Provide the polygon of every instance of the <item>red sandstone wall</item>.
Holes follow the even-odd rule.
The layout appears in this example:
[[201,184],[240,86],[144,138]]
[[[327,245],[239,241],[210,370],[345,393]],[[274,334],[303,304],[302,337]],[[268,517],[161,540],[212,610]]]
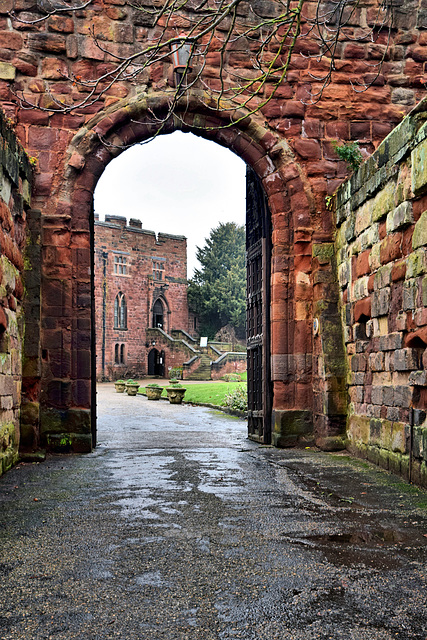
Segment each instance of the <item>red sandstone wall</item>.
[[[320,214],[323,209],[323,194],[333,192],[347,172],[345,163],[338,161],[331,140],[360,140],[365,151],[369,154],[424,94],[425,65],[427,58],[426,19],[421,2],[401,2],[396,15],[396,28],[392,33],[392,43],[384,65],[374,87],[365,92],[355,94],[350,83],[351,79],[367,79],[373,72],[372,66],[384,51],[385,37],[374,44],[367,41],[354,42],[358,26],[369,18],[369,9],[378,5],[377,0],[370,0],[355,11],[347,30],[349,41],[343,35],[338,52],[337,69],[321,100],[313,105],[308,97],[310,91],[318,88],[314,77],[325,68],[325,63],[299,53],[314,52],[316,46],[307,39],[299,46],[286,81],[262,111],[261,118],[269,123],[271,130],[288,139],[306,172],[314,191]],[[121,82],[112,86],[100,101],[81,111],[66,115],[20,109],[13,92],[19,90],[33,103],[46,108],[55,106],[48,93],[66,102],[79,99],[84,91],[64,79],[69,73],[89,80],[111,67],[112,57],[97,47],[88,33],[93,24],[104,47],[119,55],[127,55],[153,34],[141,15],[122,0],[99,0],[83,11],[69,15],[56,15],[35,25],[27,25],[7,18],[7,13],[12,7],[24,19],[35,17],[33,0],[7,0],[0,8],[0,99],[8,114],[17,125],[18,134],[30,152],[39,158],[38,195],[47,195],[58,183],[59,160],[70,134],[84,124],[88,114],[98,112],[123,98],[129,99],[135,95],[135,86]],[[231,71],[252,65],[244,42],[239,42],[225,54],[225,65]],[[171,69],[168,59],[141,79],[152,91],[166,88]],[[214,51],[207,61],[204,76],[206,85],[215,85],[217,56]],[[303,212],[306,208],[297,181],[290,194],[301,207],[300,227],[310,223]],[[323,231],[330,231],[330,225],[323,220]],[[272,89],[268,83],[261,101]]]
[[[101,379],[115,379],[125,376],[139,377],[147,374],[147,358],[151,346],[147,347],[146,328],[153,326],[153,304],[159,296],[167,303],[164,329],[166,333],[188,325],[186,240],[182,237],[159,234],[157,238],[154,232],[143,230],[140,222],[133,219],[128,227],[125,218],[117,216],[106,216],[105,222],[95,222],[95,291],[97,362],[97,377]],[[127,307],[127,329],[114,329],[114,301],[119,291],[125,296]],[[127,258],[127,274],[119,275],[114,273],[114,255]],[[115,363],[115,344],[125,345],[125,361],[123,365]],[[161,280],[153,277],[153,259],[160,261],[164,268]],[[173,366],[174,357],[167,341],[165,345],[167,366]],[[104,367],[102,371],[102,348],[105,348]],[[103,328],[105,312],[105,331]]]
[[351,449],[378,464],[427,487],[427,184],[427,154],[425,101],[416,108],[419,112],[409,116],[393,132],[350,182],[337,192],[337,256],[347,355],[350,403],[348,434]]
[[218,367],[213,367],[211,374],[211,379],[215,380],[219,380],[223,375],[230,373],[241,373],[247,370],[247,366],[246,359],[237,359],[233,361],[226,360],[222,366]]
[[[27,156],[17,141],[15,134],[0,111],[0,299],[0,475],[9,469],[17,460],[20,441],[20,417],[22,377],[22,359],[24,348],[24,340],[25,326],[23,308],[24,286],[23,280],[24,260],[23,254],[26,243],[26,221],[30,203],[30,185],[32,174]],[[27,355],[38,355],[38,345],[31,345],[31,335],[28,335]],[[27,424],[28,428],[23,439],[25,445],[34,444],[31,434],[31,424]],[[33,412],[34,426],[37,426],[38,410],[36,405]],[[25,376],[31,371],[31,362],[27,362]],[[27,260],[31,259],[31,246],[27,255]],[[30,321],[26,331],[31,331]],[[27,282],[27,286],[31,290],[31,282]],[[32,313],[37,314],[36,305]],[[32,372],[36,378],[38,370]]]
[[[370,65],[384,50],[384,43],[354,42],[359,25],[379,2],[370,0],[357,10],[338,46],[337,69],[322,99],[314,105],[307,98],[307,89],[317,89],[314,77],[323,63],[296,52],[288,78],[264,109],[236,127],[218,130],[221,121],[231,124],[227,114],[217,114],[206,93],[198,97],[193,91],[179,117],[165,128],[165,133],[181,128],[194,131],[231,149],[255,169],[267,194],[272,217],[271,367],[274,391],[273,406],[275,415],[297,412],[306,428],[315,413],[316,430],[327,433],[333,422],[327,416],[345,416],[342,391],[325,372],[324,341],[312,336],[312,313],[326,299],[332,325],[337,319],[337,296],[333,281],[333,269],[320,245],[333,241],[334,219],[325,208],[324,194],[333,192],[348,171],[344,163],[339,161],[331,143],[335,139],[360,139],[363,151],[369,154],[425,93],[424,83],[427,54],[426,20],[423,2],[400,2],[390,50],[375,87],[363,93],[354,93],[349,80],[354,76],[362,78],[373,71]],[[153,113],[164,113],[171,67],[168,59],[136,82],[116,84],[107,91],[108,95],[83,110],[62,114],[21,109],[15,93],[21,90],[29,100],[46,108],[55,107],[51,95],[67,102],[85,93],[65,78],[70,73],[89,80],[111,66],[112,56],[96,47],[87,32],[94,24],[105,46],[120,55],[134,52],[139,44],[155,34],[123,0],[99,0],[77,14],[53,16],[32,26],[9,19],[8,10],[33,12],[34,0],[7,0],[0,5],[0,99],[26,149],[39,160],[33,202],[42,212],[43,288],[41,341],[44,354],[41,391],[43,441],[49,433],[70,432],[90,449],[91,390],[90,331],[90,218],[94,186],[105,166],[119,151],[114,144],[132,144],[153,135]],[[231,75],[252,64],[244,42],[232,45],[225,55],[225,64]],[[207,60],[202,88],[218,85],[218,52],[214,50]],[[113,146],[105,148],[99,138],[106,136]],[[310,41],[306,38],[303,54],[310,50]],[[266,84],[262,101],[273,88]],[[82,436],[75,433],[77,417]],[[342,431],[342,418],[333,428]]]

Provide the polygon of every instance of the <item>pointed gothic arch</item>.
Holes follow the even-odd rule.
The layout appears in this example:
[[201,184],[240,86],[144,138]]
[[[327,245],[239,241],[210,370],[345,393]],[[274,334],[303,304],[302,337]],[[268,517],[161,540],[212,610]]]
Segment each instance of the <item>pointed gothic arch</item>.
[[162,288],[156,288],[153,293],[152,304],[150,310],[150,314],[149,323],[152,328],[159,328],[163,330],[167,333],[169,333],[171,329],[170,322],[171,312],[168,300]]
[[166,331],[166,315],[165,304],[162,297],[158,296],[155,301],[152,308],[152,317],[151,322],[153,328],[158,328],[162,329]]

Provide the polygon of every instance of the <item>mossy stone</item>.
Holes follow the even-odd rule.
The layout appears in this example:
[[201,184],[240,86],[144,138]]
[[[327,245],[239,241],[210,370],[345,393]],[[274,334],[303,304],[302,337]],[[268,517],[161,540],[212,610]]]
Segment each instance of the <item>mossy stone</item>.
[[419,219],[415,225],[413,234],[412,239],[412,247],[414,250],[427,245],[427,210],[421,214]]

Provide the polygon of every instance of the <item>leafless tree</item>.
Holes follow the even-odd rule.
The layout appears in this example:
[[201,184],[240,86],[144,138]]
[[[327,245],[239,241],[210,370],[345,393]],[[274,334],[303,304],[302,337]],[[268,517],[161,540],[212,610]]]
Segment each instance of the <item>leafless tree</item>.
[[[128,0],[127,5],[132,8],[139,23],[147,26],[147,39],[142,43],[134,43],[134,53],[122,56],[117,54],[93,27],[91,34],[97,46],[113,61],[101,76],[87,79],[69,73],[63,77],[78,88],[77,99],[69,105],[52,92],[51,103],[46,111],[66,113],[82,110],[103,98],[112,86],[119,81],[136,84],[146,83],[149,70],[160,65],[169,65],[169,110],[159,122],[160,127],[176,110],[176,105],[190,90],[199,89],[202,96],[207,94],[210,106],[218,110],[234,108],[234,122],[263,109],[289,79],[297,56],[315,60],[310,77],[311,91],[306,98],[308,102],[318,101],[331,81],[339,63],[343,44],[353,41],[377,43],[380,54],[372,62],[366,61],[364,80],[356,77],[351,79],[355,91],[363,91],[377,79],[386,56],[392,27],[396,0],[303,0]],[[55,14],[90,11],[91,2],[79,3],[75,0],[37,0],[37,16],[27,20],[24,13],[12,12],[10,17],[22,23],[39,24]],[[32,103],[24,93],[17,90],[16,94],[23,108],[42,108]],[[173,53],[181,59],[172,64]]]

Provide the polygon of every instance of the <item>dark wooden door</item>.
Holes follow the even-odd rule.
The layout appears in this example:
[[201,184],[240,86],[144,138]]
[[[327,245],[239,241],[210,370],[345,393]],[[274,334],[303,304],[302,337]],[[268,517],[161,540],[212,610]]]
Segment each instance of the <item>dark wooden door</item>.
[[270,273],[271,251],[271,228],[270,215],[267,200],[261,184],[254,171],[248,166],[246,176],[246,249],[247,271],[247,353],[248,375],[248,434],[251,439],[267,444],[271,442],[272,389],[270,367]]
[[164,376],[165,360],[165,352],[163,351],[159,352],[158,350],[154,348],[149,352],[148,357],[148,375],[151,375],[163,377]]

